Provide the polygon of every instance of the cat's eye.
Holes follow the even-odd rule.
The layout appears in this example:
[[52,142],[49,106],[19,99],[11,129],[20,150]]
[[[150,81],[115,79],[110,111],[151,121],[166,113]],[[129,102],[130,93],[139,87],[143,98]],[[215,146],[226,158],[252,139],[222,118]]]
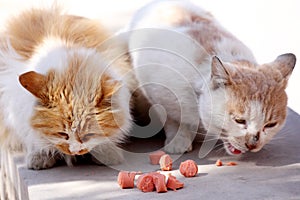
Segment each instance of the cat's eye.
[[240,124],[245,125],[246,124],[246,120],[244,119],[238,118],[236,118],[234,119],[237,124]]
[[92,137],[96,135],[95,133],[89,133],[84,135],[86,137]]
[[89,141],[88,140],[96,135],[95,133],[88,133],[84,135],[81,139],[82,143],[83,142]]
[[67,133],[63,132],[57,132],[57,135],[64,138],[64,139],[68,140],[69,139],[69,135]]
[[276,126],[278,124],[276,122],[272,122],[267,124],[263,127],[266,128],[272,128]]

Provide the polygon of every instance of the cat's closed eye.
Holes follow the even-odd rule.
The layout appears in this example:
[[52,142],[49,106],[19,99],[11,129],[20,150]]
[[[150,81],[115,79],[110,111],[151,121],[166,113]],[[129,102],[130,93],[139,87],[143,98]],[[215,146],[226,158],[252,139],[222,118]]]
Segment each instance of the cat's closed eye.
[[266,128],[272,128],[276,126],[277,124],[277,122],[270,122],[272,123],[268,123],[263,127]]
[[82,142],[86,142],[97,134],[93,133],[87,133],[89,134],[85,134],[81,139]]
[[62,137],[67,140],[69,139],[69,135],[67,133],[63,132],[57,132],[57,135],[60,137]]

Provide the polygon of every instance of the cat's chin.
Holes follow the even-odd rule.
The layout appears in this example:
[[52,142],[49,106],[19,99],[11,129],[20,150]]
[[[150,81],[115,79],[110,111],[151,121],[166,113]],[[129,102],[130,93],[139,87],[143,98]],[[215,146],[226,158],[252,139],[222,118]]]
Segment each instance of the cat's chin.
[[235,147],[230,143],[227,141],[228,142],[224,143],[224,147],[226,151],[229,155],[242,155],[240,154],[245,153],[244,151],[239,149]]

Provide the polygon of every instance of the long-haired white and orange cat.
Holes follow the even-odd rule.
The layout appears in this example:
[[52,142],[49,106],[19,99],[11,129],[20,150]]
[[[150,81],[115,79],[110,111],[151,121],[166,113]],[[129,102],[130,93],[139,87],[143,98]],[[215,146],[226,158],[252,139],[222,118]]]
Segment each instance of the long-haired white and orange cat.
[[63,14],[56,8],[49,9],[33,9],[26,11],[9,21],[6,28],[0,35],[0,89],[1,143],[4,148],[13,144],[22,145],[27,153],[27,164],[29,168],[40,169],[52,167],[56,163],[57,159],[66,158],[67,163],[71,165],[70,155],[80,155],[90,152],[94,152],[99,160],[105,164],[116,164],[122,160],[122,155],[117,147],[117,143],[122,141],[131,125],[130,107],[129,103],[130,93],[119,72],[126,70],[126,64],[114,65],[109,65],[107,49],[109,50],[108,46],[103,47],[102,43],[109,36],[97,21],[80,17]]
[[137,12],[130,23],[130,30],[129,45],[132,59],[138,80],[150,102],[154,104],[161,104],[166,111],[167,116],[164,128],[166,135],[166,151],[173,153],[181,153],[192,150],[192,142],[199,125],[203,125],[210,137],[202,147],[204,151],[199,154],[204,157],[213,146],[211,141],[219,138],[223,140],[226,151],[230,154],[240,154],[247,151],[258,152],[281,129],[285,122],[287,109],[287,97],[285,90],[289,78],[295,65],[296,59],[293,54],[284,54],[279,56],[272,62],[260,65],[256,61],[251,51],[238,39],[222,27],[211,14],[187,1],[169,0],[151,2]]

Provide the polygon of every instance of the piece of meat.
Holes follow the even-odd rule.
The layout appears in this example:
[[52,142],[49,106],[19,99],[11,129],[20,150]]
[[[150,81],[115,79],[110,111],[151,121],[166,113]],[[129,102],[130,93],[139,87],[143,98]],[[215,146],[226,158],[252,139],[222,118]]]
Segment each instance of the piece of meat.
[[227,162],[226,165],[229,166],[233,166],[237,165],[237,163],[235,162],[230,161],[232,162]]
[[219,159],[218,159],[215,164],[215,165],[219,167],[219,166],[223,166],[223,164],[221,160]]
[[161,170],[165,171],[169,171],[172,170],[172,164],[173,162],[171,157],[169,156],[171,155],[166,154],[162,156],[161,157],[159,161],[160,166]]
[[184,185],[185,184],[176,179],[176,177],[171,175],[170,173],[168,179],[166,186],[167,188],[172,190],[175,191],[178,189],[183,188]]
[[180,172],[183,176],[188,177],[194,177],[198,172],[198,167],[195,161],[191,160],[187,160],[183,162],[181,162],[179,169]]
[[158,173],[152,173],[153,180],[155,188],[156,188],[156,192],[160,193],[165,192],[167,192],[166,182],[166,178],[165,175]]
[[159,161],[161,157],[162,156],[166,154],[164,151],[158,150],[160,151],[157,151],[149,153],[150,164],[151,163],[153,165],[158,165],[159,163]]
[[118,183],[122,189],[127,188],[134,188],[134,181],[136,173],[136,172],[120,171],[118,175]]
[[151,173],[146,173],[148,174],[142,174],[139,178],[138,176],[137,183],[137,188],[141,190],[143,192],[152,192],[154,190],[154,186],[153,177]]

